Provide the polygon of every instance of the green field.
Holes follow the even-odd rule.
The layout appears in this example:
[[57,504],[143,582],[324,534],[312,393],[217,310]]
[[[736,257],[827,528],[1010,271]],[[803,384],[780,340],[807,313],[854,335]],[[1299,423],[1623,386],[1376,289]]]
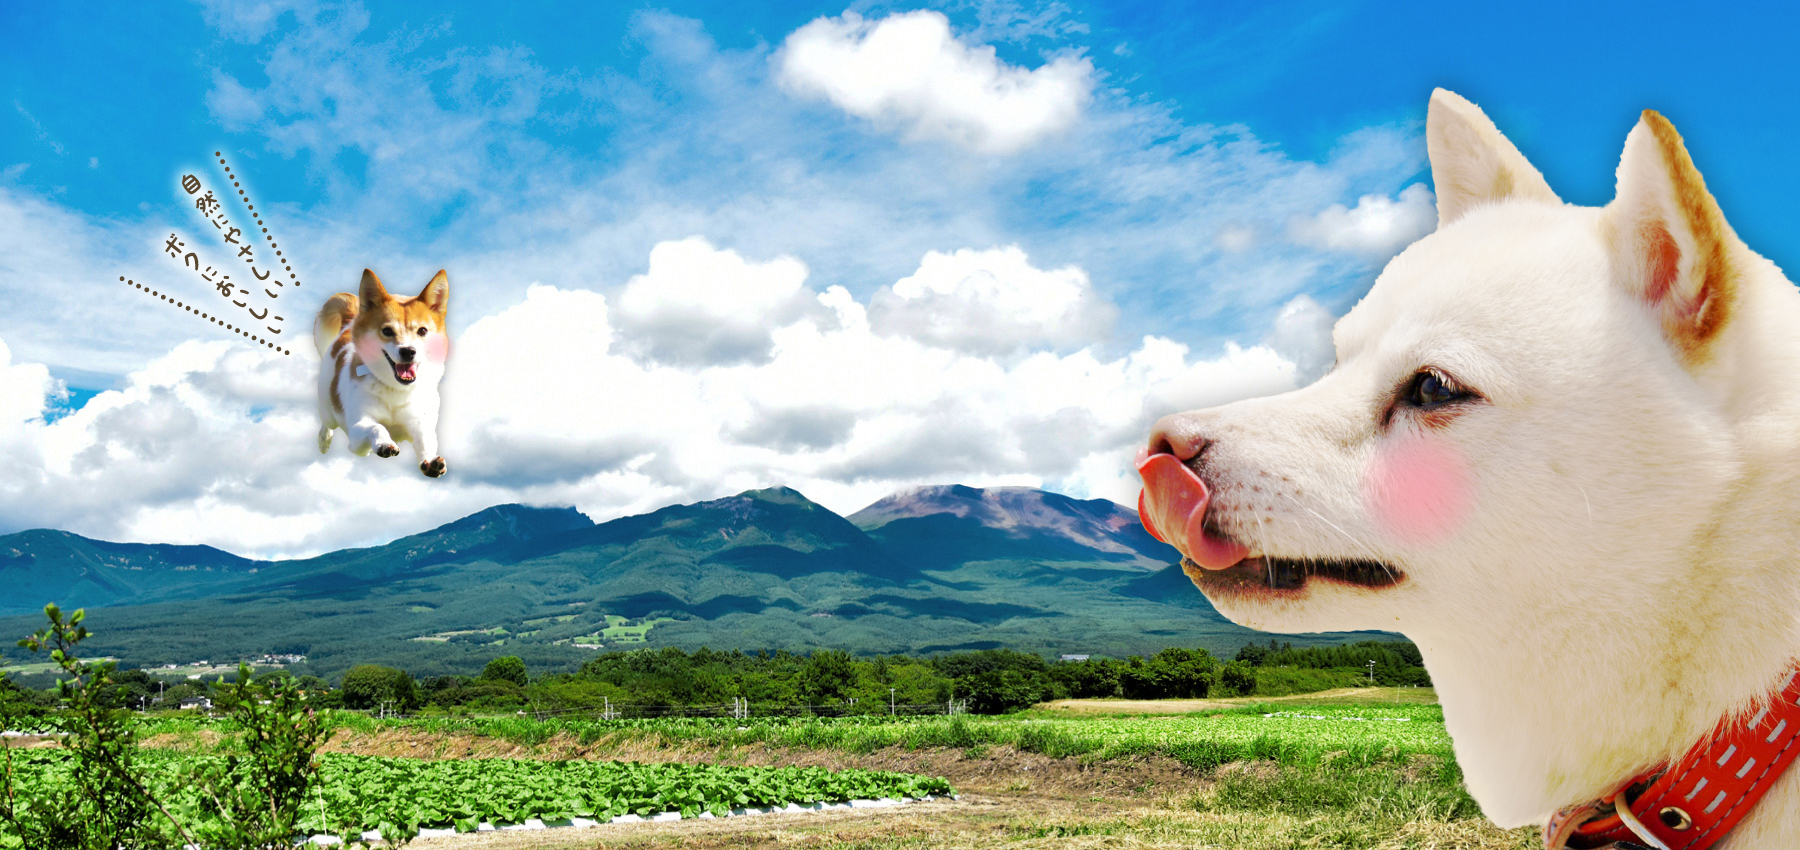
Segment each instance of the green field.
[[492,738],[533,746],[561,737],[580,742],[647,743],[653,746],[687,746],[722,749],[758,746],[795,750],[821,750],[865,754],[889,748],[905,749],[1006,747],[1056,758],[1076,758],[1101,762],[1143,756],[1169,757],[1199,772],[1232,762],[1265,760],[1294,765],[1351,765],[1406,764],[1423,755],[1452,765],[1452,754],[1439,707],[1430,704],[1358,705],[1300,703],[1254,704],[1177,716],[1076,716],[1030,712],[992,717],[967,715],[890,719],[882,716],[838,718],[669,718],[607,721],[583,718],[537,720],[522,717],[377,719],[354,715],[341,719],[342,726],[368,734],[383,732]]
[[[59,672],[59,667],[54,661],[34,662],[12,662],[8,661],[3,668],[6,674],[16,676],[39,675]],[[97,661],[117,661],[117,658],[108,656],[91,659]]]
[[[1120,702],[1097,703],[1093,711],[1037,710],[999,716],[603,720],[568,716],[540,721],[525,717],[375,719],[346,713],[334,717],[325,793],[327,824],[340,831],[355,817],[401,823],[469,822],[478,803],[489,820],[569,817],[588,812],[699,811],[748,805],[721,790],[718,781],[639,767],[640,786],[662,784],[664,790],[648,796],[613,782],[608,800],[640,800],[615,807],[584,791],[610,782],[593,778],[614,760],[734,768],[844,768],[932,777],[953,785],[961,799],[882,811],[684,821],[650,830],[609,826],[606,847],[829,847],[835,850],[988,850],[1045,847],[1185,848],[1443,850],[1525,850],[1535,845],[1532,831],[1495,829],[1463,789],[1440,711],[1427,688],[1407,688],[1257,702],[1248,699],[1175,714],[1152,713],[1184,702],[1116,714]],[[188,757],[231,750],[233,732],[228,723],[169,717],[148,728],[152,743]],[[525,836],[493,836],[494,847],[569,850],[596,846],[586,830],[553,830]],[[864,778],[824,780],[844,786],[874,780]],[[894,795],[944,786],[913,784]],[[521,788],[497,797],[482,788]]]
[[[582,761],[544,763],[515,759],[430,760],[326,754],[319,757],[318,807],[307,807],[300,827],[309,834],[335,835],[350,841],[368,830],[379,830],[384,837],[408,838],[427,828],[472,832],[485,823],[501,826],[537,819],[555,822],[579,818],[604,822],[620,816],[649,817],[670,812],[693,818],[704,812],[718,817],[749,809],[861,799],[912,798],[952,793],[944,780],[886,772],[789,767],[746,767]],[[183,827],[202,836],[209,826],[201,793],[185,778],[223,760],[223,755],[158,752],[149,757],[149,785],[184,816]],[[29,794],[72,784],[69,758],[57,750],[38,749],[15,754],[8,764]]]
[[[647,643],[650,631],[658,625],[675,622],[675,618],[657,617],[634,623],[630,618],[611,614],[604,614],[605,627],[598,631],[569,638],[558,639],[555,643],[587,648],[608,648],[615,649],[622,645],[642,645]],[[562,615],[557,617],[527,621],[527,625],[550,625],[566,623],[574,619],[574,615]],[[521,632],[519,637],[533,637],[538,632]]]

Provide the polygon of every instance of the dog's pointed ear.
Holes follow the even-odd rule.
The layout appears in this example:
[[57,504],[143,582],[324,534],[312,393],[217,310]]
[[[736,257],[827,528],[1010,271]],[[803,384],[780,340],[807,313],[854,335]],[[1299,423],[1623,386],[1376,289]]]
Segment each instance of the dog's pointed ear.
[[1436,191],[1440,228],[1456,220],[1474,207],[1511,198],[1533,199],[1555,204],[1562,203],[1542,176],[1479,108],[1462,97],[1441,88],[1434,90],[1429,104],[1426,131],[1429,158]]
[[1709,344],[1729,320],[1736,297],[1739,277],[1731,248],[1737,241],[1672,124],[1655,111],[1646,110],[1627,138],[1617,175],[1617,195],[1604,214],[1619,283],[1658,312],[1666,335],[1690,366],[1704,360]]
[[365,311],[371,310],[389,298],[388,294],[378,277],[370,270],[365,268],[361,279],[359,291],[359,299]]
[[445,270],[440,270],[427,284],[417,298],[426,304],[432,311],[441,315],[447,310],[448,286],[447,274]]

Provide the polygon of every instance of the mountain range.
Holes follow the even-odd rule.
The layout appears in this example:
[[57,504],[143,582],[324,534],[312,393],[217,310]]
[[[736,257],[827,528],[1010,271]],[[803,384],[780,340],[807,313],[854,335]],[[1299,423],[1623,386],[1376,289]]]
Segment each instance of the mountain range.
[[[920,653],[1005,647],[1029,652],[1123,657],[1173,646],[1203,647],[1226,656],[1263,635],[1223,620],[1181,573],[1177,551],[1146,534],[1135,512],[1106,500],[1081,500],[1030,488],[977,488],[949,485],[903,490],[845,518],[787,488],[771,488],[594,524],[575,509],[500,505],[379,547],[341,550],[305,559],[260,562],[209,547],[105,542],[41,528],[0,537],[0,636],[25,635],[41,626],[43,604],[89,608],[87,651],[143,666],[227,661],[270,654],[305,655],[300,669],[329,676],[362,662],[392,663],[420,675],[474,672],[495,655],[519,655],[537,669],[569,669],[596,652],[644,647],[806,651],[830,647],[858,653]],[[1295,643],[1337,642],[1353,635],[1293,636]]]

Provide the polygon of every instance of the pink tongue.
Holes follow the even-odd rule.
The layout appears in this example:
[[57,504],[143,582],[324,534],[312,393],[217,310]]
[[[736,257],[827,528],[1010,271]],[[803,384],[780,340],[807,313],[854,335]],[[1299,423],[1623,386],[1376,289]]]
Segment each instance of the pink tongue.
[[416,379],[416,364],[410,363],[404,363],[402,364],[396,364],[395,369],[396,376],[401,380],[408,381]]
[[[1171,454],[1149,455],[1147,450],[1140,450],[1136,465],[1144,484],[1139,501],[1140,518],[1149,532],[1158,539],[1173,545],[1202,567],[1211,570],[1226,570],[1248,556],[1248,549],[1240,544],[1210,535],[1204,529],[1203,524],[1210,498],[1206,485],[1193,471]],[[1157,529],[1168,529],[1167,536]]]

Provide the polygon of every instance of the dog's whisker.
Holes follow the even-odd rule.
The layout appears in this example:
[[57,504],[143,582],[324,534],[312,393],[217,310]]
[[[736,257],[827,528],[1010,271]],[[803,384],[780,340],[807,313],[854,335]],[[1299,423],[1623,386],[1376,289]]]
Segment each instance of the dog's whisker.
[[1310,507],[1295,500],[1303,509],[1370,556],[1370,560],[1382,565],[1392,575],[1393,571],[1373,548],[1349,533]]

